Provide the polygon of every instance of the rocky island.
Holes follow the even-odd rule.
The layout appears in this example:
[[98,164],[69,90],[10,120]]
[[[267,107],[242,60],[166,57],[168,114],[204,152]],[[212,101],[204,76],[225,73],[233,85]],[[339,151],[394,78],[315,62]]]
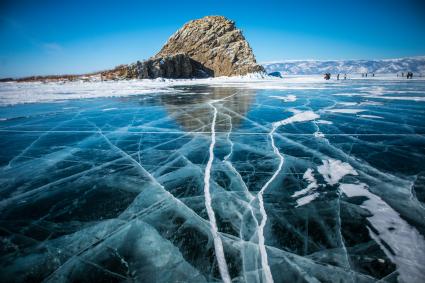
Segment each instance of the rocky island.
[[16,81],[48,81],[88,79],[95,77],[99,77],[104,80],[140,79],[171,78],[200,78],[211,77],[244,75],[257,72],[265,72],[264,68],[257,63],[252,50],[241,31],[236,27],[235,22],[221,16],[207,16],[200,19],[190,21],[174,33],[158,53],[144,61],[140,61],[130,64],[119,65],[113,69],[104,71],[81,75],[68,75],[34,76],[17,79]]
[[235,23],[222,16],[206,16],[206,17],[188,22],[184,26],[171,36],[167,42],[157,54],[144,62],[139,61],[133,64],[127,65],[122,65],[112,70],[101,73],[103,78],[109,79],[136,78],[156,78],[160,77],[169,78],[195,78],[225,76],[243,75],[256,72],[264,72],[263,67],[257,64],[255,57],[251,48],[240,30],[236,28]]

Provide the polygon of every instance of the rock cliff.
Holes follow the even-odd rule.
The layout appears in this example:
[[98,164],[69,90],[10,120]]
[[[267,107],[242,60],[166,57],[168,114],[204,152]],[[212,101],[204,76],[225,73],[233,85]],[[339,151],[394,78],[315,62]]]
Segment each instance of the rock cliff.
[[144,62],[139,62],[128,65],[121,65],[112,70],[106,71],[101,73],[103,79],[156,78],[160,77],[169,78],[194,78],[220,76],[226,76],[243,75],[255,72],[264,72],[264,68],[256,63],[255,57],[249,45],[240,30],[236,28],[235,23],[222,16],[209,16],[196,20],[190,21],[169,38],[167,42],[157,54]]
[[170,38],[160,51],[154,58],[160,58],[171,55],[180,53],[184,53],[207,68],[211,69],[215,76],[225,76],[244,75],[248,73],[259,72],[264,71],[263,67],[257,64],[252,50],[240,30],[236,28],[235,23],[222,16],[208,16],[200,19],[191,21],[186,24],[173,35]]

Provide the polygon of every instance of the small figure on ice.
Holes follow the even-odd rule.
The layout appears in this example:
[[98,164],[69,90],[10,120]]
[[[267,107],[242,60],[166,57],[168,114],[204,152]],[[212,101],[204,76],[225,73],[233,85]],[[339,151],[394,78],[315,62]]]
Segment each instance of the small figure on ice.
[[331,74],[329,73],[325,73],[324,76],[325,81],[326,80],[330,80],[331,76]]

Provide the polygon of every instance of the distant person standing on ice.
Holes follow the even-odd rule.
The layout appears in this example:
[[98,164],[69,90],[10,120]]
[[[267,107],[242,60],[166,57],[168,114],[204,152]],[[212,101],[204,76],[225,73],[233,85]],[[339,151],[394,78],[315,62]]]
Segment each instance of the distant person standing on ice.
[[344,80],[348,79],[347,78],[347,74],[344,74]]
[[340,76],[339,72],[337,75],[337,80],[339,80]]

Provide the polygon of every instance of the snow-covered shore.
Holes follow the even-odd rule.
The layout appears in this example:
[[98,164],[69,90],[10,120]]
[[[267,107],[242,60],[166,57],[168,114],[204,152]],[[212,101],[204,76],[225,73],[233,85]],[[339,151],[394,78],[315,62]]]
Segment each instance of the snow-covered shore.
[[[40,103],[62,100],[109,97],[124,97],[134,95],[141,95],[145,94],[178,92],[177,86],[204,85],[209,85],[219,87],[236,87],[254,89],[275,89],[279,90],[298,89],[322,89],[330,84],[339,84],[348,83],[349,80],[365,80],[400,81],[407,81],[406,78],[398,77],[391,75],[377,75],[374,77],[363,78],[359,75],[348,76],[347,80],[337,80],[335,75],[328,81],[324,80],[321,75],[292,75],[278,78],[258,73],[244,76],[222,77],[199,79],[165,79],[161,78],[155,79],[107,81],[101,81],[95,78],[89,81],[40,82],[24,82],[20,83],[14,82],[0,83],[0,104],[1,106],[25,103]],[[414,77],[412,81],[419,80],[425,80],[425,77]]]

